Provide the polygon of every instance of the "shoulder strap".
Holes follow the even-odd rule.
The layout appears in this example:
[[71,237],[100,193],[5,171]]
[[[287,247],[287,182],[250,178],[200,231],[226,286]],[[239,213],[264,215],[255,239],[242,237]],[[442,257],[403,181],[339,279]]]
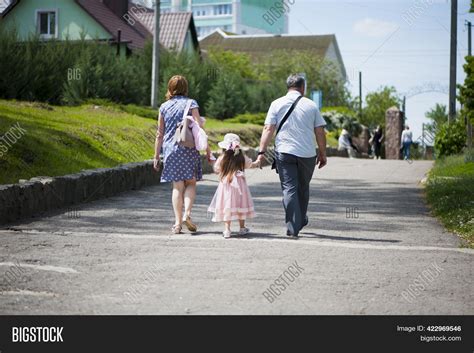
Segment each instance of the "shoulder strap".
[[279,133],[282,127],[289,117],[295,108],[300,99],[304,96],[300,95],[294,102],[288,111],[283,118],[276,132],[275,136]]
[[184,121],[184,120],[187,116],[192,103],[192,100],[190,99],[188,99],[186,105],[186,106],[183,113],[182,121]]
[[190,99],[188,99],[188,101],[186,103],[186,107],[184,109],[183,116],[183,120],[188,116],[189,108],[191,108],[191,103],[194,102]]

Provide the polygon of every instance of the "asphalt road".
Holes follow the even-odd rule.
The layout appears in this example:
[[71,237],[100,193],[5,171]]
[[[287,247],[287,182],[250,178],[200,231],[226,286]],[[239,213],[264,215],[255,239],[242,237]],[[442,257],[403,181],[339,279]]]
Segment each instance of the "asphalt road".
[[206,210],[217,185],[217,177],[208,174],[199,185],[194,217],[199,226],[198,234],[169,235],[173,220],[169,185],[161,185],[82,205],[77,208],[22,222],[0,230],[0,314],[376,314],[474,314],[473,250],[461,248],[457,237],[445,231],[431,215],[424,201],[420,181],[431,166],[431,162],[382,161],[329,158],[329,166],[314,173],[309,211],[310,224],[296,241],[285,237],[280,188],[276,174],[269,169],[248,171],[247,176],[259,217],[249,222],[252,232],[248,237],[224,240],[221,235],[222,225],[210,223]]

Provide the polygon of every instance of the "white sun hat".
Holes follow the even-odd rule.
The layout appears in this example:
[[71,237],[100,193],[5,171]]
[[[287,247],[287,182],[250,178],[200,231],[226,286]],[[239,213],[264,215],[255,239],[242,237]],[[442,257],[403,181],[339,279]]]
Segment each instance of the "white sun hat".
[[234,142],[234,145],[240,145],[240,137],[237,135],[233,133],[229,133],[224,136],[224,140],[218,143],[218,146],[223,149],[229,149]]

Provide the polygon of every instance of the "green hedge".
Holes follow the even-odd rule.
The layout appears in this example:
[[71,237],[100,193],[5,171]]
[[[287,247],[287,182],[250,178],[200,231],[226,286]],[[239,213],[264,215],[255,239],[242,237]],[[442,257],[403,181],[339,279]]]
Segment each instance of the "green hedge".
[[228,120],[229,122],[234,123],[242,123],[247,124],[262,125],[263,127],[266,117],[267,113],[256,113],[254,114],[250,113],[246,113],[244,114],[240,114],[233,118]]
[[434,145],[437,156],[442,157],[460,153],[465,145],[466,143],[466,134],[465,127],[462,121],[456,119],[456,121],[442,125],[436,135]]

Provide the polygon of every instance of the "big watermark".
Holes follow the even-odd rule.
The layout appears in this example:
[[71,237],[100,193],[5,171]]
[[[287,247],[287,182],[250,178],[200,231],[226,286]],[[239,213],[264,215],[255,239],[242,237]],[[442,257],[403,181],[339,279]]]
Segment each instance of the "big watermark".
[[290,12],[290,5],[294,5],[294,4],[296,0],[279,0],[274,3],[274,5],[269,8],[262,16],[263,19],[271,26],[276,22],[283,16],[284,16]]

